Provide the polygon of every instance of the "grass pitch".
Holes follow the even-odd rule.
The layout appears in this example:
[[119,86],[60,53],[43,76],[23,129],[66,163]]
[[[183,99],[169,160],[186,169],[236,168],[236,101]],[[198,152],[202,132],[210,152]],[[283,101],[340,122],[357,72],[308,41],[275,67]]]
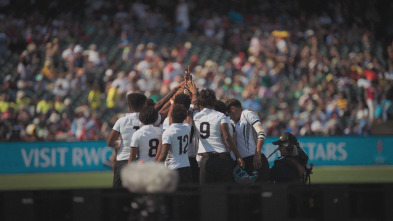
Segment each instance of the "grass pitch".
[[[109,172],[92,172],[70,173],[21,174],[17,175],[0,175],[0,190],[23,190],[46,189],[62,189],[85,188],[110,188],[112,185],[112,172],[108,171]],[[321,183],[393,183],[393,166],[358,166],[332,167],[315,167],[311,176],[311,180],[312,184]]]

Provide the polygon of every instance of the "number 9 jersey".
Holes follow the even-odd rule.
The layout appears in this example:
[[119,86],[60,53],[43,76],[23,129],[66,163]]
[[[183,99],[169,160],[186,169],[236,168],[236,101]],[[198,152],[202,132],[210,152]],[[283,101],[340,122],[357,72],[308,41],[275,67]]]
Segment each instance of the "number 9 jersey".
[[163,130],[159,127],[154,126],[150,124],[151,125],[145,125],[143,126],[133,134],[131,141],[131,148],[139,148],[138,162],[150,162],[154,161],[154,157],[156,156],[158,146],[161,139],[162,134]]
[[[196,133],[199,138],[199,144],[198,153],[203,153],[210,152],[219,153],[228,152],[228,151],[222,140],[221,124],[226,123],[228,124],[227,120],[225,115],[220,112],[211,109],[205,108],[201,112],[194,111],[193,118],[196,130]],[[227,126],[230,127],[230,125]]]

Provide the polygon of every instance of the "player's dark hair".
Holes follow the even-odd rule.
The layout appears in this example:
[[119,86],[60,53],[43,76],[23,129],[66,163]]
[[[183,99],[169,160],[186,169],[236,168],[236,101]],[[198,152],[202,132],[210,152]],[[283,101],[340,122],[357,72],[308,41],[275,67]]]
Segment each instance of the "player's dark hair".
[[140,112],[147,100],[147,98],[144,94],[138,93],[131,93],[127,95],[127,100],[128,106],[131,111]]
[[190,107],[191,101],[190,97],[188,95],[184,94],[179,94],[175,96],[174,101],[175,104],[180,104],[184,105],[187,110]]
[[183,105],[175,104],[173,107],[171,114],[173,124],[174,123],[183,123],[187,116],[187,109],[182,106]]
[[198,98],[198,103],[200,106],[207,107],[212,107],[214,108],[216,100],[217,100],[216,97],[215,92],[211,89],[207,88],[209,89],[205,89],[201,90],[200,94]]
[[158,112],[152,107],[151,106],[147,106],[147,107],[140,111],[139,118],[140,121],[145,125],[154,124],[157,120],[158,116]]
[[147,99],[146,103],[149,107],[150,106],[154,107],[155,105],[155,104],[154,100],[150,98],[151,99]]
[[218,111],[226,115],[226,106],[224,102],[220,100],[216,100],[214,109],[217,111]]
[[242,106],[240,101],[235,98],[231,98],[227,100],[226,99],[225,105],[226,103],[226,110],[229,111],[232,106],[237,107],[242,109]]

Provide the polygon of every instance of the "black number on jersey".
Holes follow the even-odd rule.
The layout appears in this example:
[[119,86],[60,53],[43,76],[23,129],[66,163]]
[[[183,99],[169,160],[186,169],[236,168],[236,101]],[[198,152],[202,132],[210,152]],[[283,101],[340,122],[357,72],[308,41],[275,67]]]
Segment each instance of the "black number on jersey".
[[[155,157],[157,153],[157,149],[159,144],[159,140],[157,139],[153,139],[149,140],[149,148],[150,146],[149,153],[149,157]],[[154,150],[154,154],[153,152]]]
[[140,126],[133,126],[133,129],[137,131],[138,130],[140,129]]
[[[188,149],[187,150],[188,144],[188,135],[183,136],[185,137],[179,136],[177,138],[179,141],[179,155],[184,154],[186,153]],[[185,143],[184,150],[183,147],[183,143]]]
[[200,125],[200,133],[201,138],[206,139],[210,137],[210,124],[207,122],[202,122]]

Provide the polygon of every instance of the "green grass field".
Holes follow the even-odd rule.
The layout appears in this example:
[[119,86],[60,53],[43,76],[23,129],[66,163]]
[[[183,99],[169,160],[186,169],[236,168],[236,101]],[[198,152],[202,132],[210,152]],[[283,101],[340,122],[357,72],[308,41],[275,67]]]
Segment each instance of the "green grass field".
[[[112,172],[89,172],[87,173],[58,173],[7,175],[0,175],[0,190],[21,190],[44,189],[60,189],[83,188],[107,188],[111,187],[112,181]],[[362,167],[364,166],[350,167],[317,167],[313,169],[314,174],[310,177],[313,184],[320,183],[380,183],[393,182],[393,166],[382,166]]]

